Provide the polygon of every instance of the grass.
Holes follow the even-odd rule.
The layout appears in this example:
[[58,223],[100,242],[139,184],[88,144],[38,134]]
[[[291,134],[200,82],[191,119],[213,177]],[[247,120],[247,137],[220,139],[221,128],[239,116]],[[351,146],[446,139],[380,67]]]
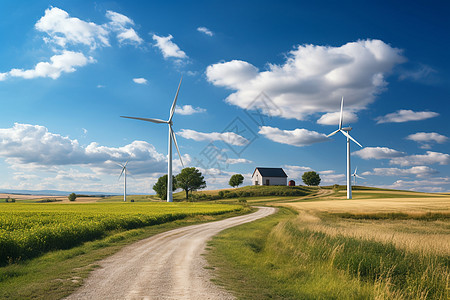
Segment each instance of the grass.
[[60,299],[70,294],[81,285],[90,272],[98,266],[95,262],[115,253],[128,244],[146,238],[164,231],[195,224],[222,219],[250,212],[249,208],[242,211],[210,216],[204,215],[193,216],[171,222],[127,231],[119,230],[109,232],[104,238],[90,242],[86,242],[79,246],[65,250],[52,251],[36,258],[16,263],[0,268],[0,299]]
[[[450,197],[438,197],[433,194],[372,190],[365,190],[365,200],[340,200],[332,193],[319,201],[307,201],[276,204],[290,207],[292,211],[282,207],[278,214],[252,223],[229,229],[213,239],[208,256],[209,263],[215,270],[216,282],[233,291],[239,299],[254,299],[256,294],[261,299],[447,299],[450,274]],[[385,197],[387,194],[401,197]]]

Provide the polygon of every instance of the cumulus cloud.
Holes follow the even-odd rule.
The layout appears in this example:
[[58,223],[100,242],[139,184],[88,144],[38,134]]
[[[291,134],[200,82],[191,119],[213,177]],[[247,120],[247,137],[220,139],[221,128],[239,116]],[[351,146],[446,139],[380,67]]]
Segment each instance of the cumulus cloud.
[[92,49],[94,49],[100,46],[109,46],[108,31],[104,26],[98,25],[92,22],[86,22],[74,17],[70,17],[68,13],[65,11],[56,7],[52,7],[45,10],[45,15],[35,24],[35,28],[40,31],[47,33],[50,38],[45,38],[45,42],[52,42],[62,47],[66,47],[67,44],[82,44],[88,46]]
[[390,163],[402,166],[427,165],[434,164],[444,165],[448,165],[450,162],[450,155],[448,154],[430,151],[427,151],[426,154],[420,155],[413,155],[394,158],[390,160]]
[[147,79],[143,78],[133,78],[133,81],[138,84],[147,84],[148,80],[147,82]]
[[175,113],[182,115],[191,115],[197,113],[201,113],[206,112],[206,109],[205,109],[198,107],[194,108],[194,107],[190,105],[186,105],[182,106],[183,107],[177,105],[175,109]]
[[[318,124],[327,125],[339,125],[340,116],[340,112],[334,112],[332,113],[327,113],[321,116],[317,121]],[[345,124],[354,123],[358,121],[358,118],[356,114],[352,112],[347,111],[343,111],[343,124]]]
[[[400,49],[394,48],[380,40],[360,40],[337,47],[309,45],[302,45],[298,46],[287,54],[285,63],[280,65],[269,64],[267,70],[262,71],[248,62],[237,60],[217,63],[207,67],[206,74],[208,81],[217,86],[222,86],[235,91],[226,98],[226,102],[246,109],[263,90],[281,110],[278,115],[285,118],[303,119],[308,115],[320,112],[335,112],[338,108],[341,95],[345,96],[347,109],[354,112],[364,108],[370,103],[374,101],[375,96],[383,90],[387,84],[385,77],[395,66],[405,61]],[[255,109],[261,108],[256,105]]]
[[81,67],[87,65],[85,64],[96,62],[92,57],[85,57],[83,53],[64,50],[61,54],[55,55],[50,58],[50,62],[41,62],[36,65],[34,69],[25,70],[21,69],[13,69],[9,72],[10,76],[15,77],[21,77],[25,79],[30,79],[40,77],[49,77],[53,79],[56,79],[60,77],[62,73],[70,73],[76,71],[75,67]]
[[246,159],[242,158],[232,159],[234,158],[229,158],[224,161],[228,164],[246,164],[253,163],[253,161]]
[[376,118],[377,122],[377,124],[386,123],[399,123],[411,121],[418,121],[427,119],[439,116],[439,114],[435,112],[425,111],[415,112],[411,110],[399,110],[396,112],[387,114],[387,115]]
[[286,130],[282,130],[278,128],[267,126],[261,126],[258,133],[273,141],[284,144],[300,147],[307,146],[316,143],[324,142],[328,140],[325,134],[320,133],[304,129]]
[[[395,181],[392,185],[386,186],[387,188],[398,189],[404,189],[416,191],[431,192],[441,192],[450,191],[449,184],[450,186],[450,178],[446,177],[433,177],[435,178],[430,178],[422,180],[399,180]],[[446,185],[446,189],[444,188]]]
[[222,141],[228,144],[238,146],[243,146],[248,145],[249,141],[243,137],[233,132],[226,132],[220,133],[216,132],[206,133],[196,131],[189,129],[181,129],[177,134],[184,138],[193,140],[198,141]]
[[205,27],[198,27],[197,30],[198,31],[205,34],[209,36],[213,36],[213,32],[207,28]]
[[413,175],[419,177],[427,177],[434,174],[438,173],[436,170],[431,168],[427,166],[415,166],[408,169],[392,168],[374,168],[373,171],[364,172],[363,175],[387,176],[406,176]]
[[360,157],[364,159],[388,159],[405,156],[406,154],[402,152],[392,149],[385,147],[366,147],[362,149],[354,152],[352,154]]
[[148,174],[160,172],[164,172],[166,163],[166,156],[157,152],[153,145],[143,141],[135,141],[122,147],[113,147],[101,146],[94,142],[86,146],[81,146],[77,141],[61,135],[49,132],[45,126],[15,123],[12,128],[4,128],[0,129],[0,156],[6,158],[6,162],[15,166],[20,165],[43,166],[49,167],[54,166],[81,165],[88,166],[101,173],[105,173],[110,174],[110,170],[116,168],[115,162],[123,162],[130,159],[130,168],[134,174]]
[[180,49],[178,45],[171,41],[173,37],[170,33],[167,37],[159,36],[155,34],[154,33],[152,37],[156,42],[156,47],[158,47],[162,53],[164,58],[167,59],[172,57],[177,58],[183,59],[187,57],[186,53]]
[[120,43],[127,43],[142,44],[143,40],[136,32],[132,27],[129,27],[134,25],[133,20],[122,14],[113,11],[107,10],[106,17],[112,21],[109,24],[110,28],[117,33],[117,38]]
[[291,178],[296,178],[300,180],[304,172],[310,171],[313,170],[309,167],[304,166],[288,165],[283,165],[283,169],[290,179]]
[[449,138],[445,136],[434,132],[429,133],[421,132],[417,132],[419,133],[412,134],[406,137],[406,139],[414,141],[419,143],[420,144],[422,149],[427,149],[431,148],[430,143],[434,143],[433,142],[441,144],[446,142]]
[[82,45],[86,46],[93,50],[99,47],[110,47],[109,36],[112,32],[116,32],[119,43],[134,43],[139,44],[143,42],[131,26],[135,24],[131,19],[121,14],[111,11],[107,11],[106,16],[112,21],[103,25],[99,25],[92,22],[87,22],[78,18],[72,17],[65,11],[56,7],[52,7],[45,10],[45,14],[35,23],[35,29],[48,35],[43,38],[45,42],[60,46],[63,49],[53,49],[57,54],[52,56],[49,62],[40,62],[32,69],[25,70],[21,68],[14,68],[5,73],[0,73],[0,81],[8,78],[6,77],[21,77],[27,79],[42,77],[49,77],[55,79],[59,78],[62,73],[67,73],[74,72],[77,67],[85,66],[86,64],[95,62],[94,58],[87,56],[81,52],[78,47],[76,51],[69,51],[68,48]]

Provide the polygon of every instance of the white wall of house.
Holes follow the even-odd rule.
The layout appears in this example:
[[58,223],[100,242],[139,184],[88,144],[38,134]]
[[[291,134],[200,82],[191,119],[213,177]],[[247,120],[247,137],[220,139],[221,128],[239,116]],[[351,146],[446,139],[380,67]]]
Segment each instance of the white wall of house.
[[287,177],[263,177],[259,172],[257,169],[252,178],[252,184],[255,185],[267,185],[267,180],[269,180],[269,185],[287,185]]

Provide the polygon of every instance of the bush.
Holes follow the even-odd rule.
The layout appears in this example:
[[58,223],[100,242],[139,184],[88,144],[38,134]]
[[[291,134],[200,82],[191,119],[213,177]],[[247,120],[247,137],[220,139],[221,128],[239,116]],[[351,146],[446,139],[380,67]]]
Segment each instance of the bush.
[[71,193],[68,197],[69,201],[75,201],[77,197],[77,195],[75,193]]

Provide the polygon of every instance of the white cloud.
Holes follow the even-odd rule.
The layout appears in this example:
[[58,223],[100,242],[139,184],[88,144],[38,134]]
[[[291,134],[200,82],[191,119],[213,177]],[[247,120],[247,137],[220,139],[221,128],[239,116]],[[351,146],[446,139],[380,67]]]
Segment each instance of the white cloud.
[[437,71],[430,67],[422,64],[414,70],[407,71],[403,71],[401,75],[399,77],[400,80],[411,79],[415,81],[418,81],[423,79],[435,73],[437,73]]
[[[399,189],[418,191],[429,192],[450,192],[450,187],[449,189],[450,182],[450,178],[446,177],[434,177],[423,180],[410,180],[412,181],[404,180],[399,180],[395,181],[392,185],[386,186],[386,188]],[[447,186],[447,188],[443,187]]]
[[246,164],[253,163],[253,161],[247,160],[249,159],[239,158],[235,159],[231,158],[227,158],[225,162],[228,164]]
[[[317,121],[318,124],[327,125],[339,125],[340,113],[341,112],[334,112],[332,113],[327,113],[321,116]],[[355,123],[359,120],[357,116],[354,112],[344,111],[343,114],[343,124]]]
[[129,43],[142,44],[143,40],[136,32],[134,29],[129,27],[129,25],[134,25],[133,20],[122,14],[113,11],[107,10],[106,17],[112,21],[109,24],[110,28],[117,33],[117,37],[120,43]]
[[25,79],[30,79],[40,77],[49,77],[53,79],[56,79],[60,77],[62,73],[70,73],[76,71],[75,67],[81,67],[87,65],[85,64],[96,62],[92,57],[86,58],[83,53],[64,50],[61,54],[55,55],[50,58],[50,62],[40,62],[36,65],[34,69],[25,70],[21,69],[13,69],[9,72],[10,76],[17,77],[21,77]]
[[6,78],[8,74],[7,72],[3,73],[0,73],[0,81],[2,81],[6,80]]
[[422,132],[418,132],[416,133],[408,136],[405,138],[419,143],[420,143],[422,149],[429,149],[431,146],[427,143],[430,143],[435,142],[440,144],[445,143],[448,139],[449,138],[445,136],[434,132],[428,133]]
[[290,179],[295,178],[299,180],[301,180],[301,176],[302,176],[304,172],[305,172],[313,170],[309,167],[292,165],[285,165],[284,164],[283,169]]
[[144,78],[133,78],[133,81],[138,84],[147,84],[148,81]]
[[360,157],[367,160],[368,159],[388,159],[405,156],[406,154],[402,152],[392,149],[385,147],[364,147],[366,148],[353,152],[352,154]]
[[450,162],[450,155],[442,153],[430,151],[428,151],[423,155],[413,155],[394,158],[390,160],[390,164],[395,164],[403,166],[426,165],[433,164],[448,165]]
[[190,105],[185,105],[181,107],[177,105],[175,109],[175,113],[182,115],[191,115],[197,113],[202,113],[206,111],[207,110],[199,107],[197,107],[195,108]]
[[170,33],[167,37],[159,36],[155,34],[154,33],[152,38],[156,41],[156,45],[160,50],[162,53],[164,58],[166,59],[171,57],[183,59],[187,57],[186,53],[179,48],[176,44],[171,41],[173,37]]
[[188,139],[192,139],[196,141],[222,141],[229,144],[239,146],[243,146],[248,145],[249,141],[243,137],[233,132],[226,132],[220,133],[216,132],[208,133],[199,132],[189,129],[181,129],[177,134],[184,138]]
[[62,47],[66,47],[67,44],[82,44],[88,46],[93,50],[99,46],[110,46],[108,39],[108,35],[109,33],[105,27],[91,22],[86,22],[77,18],[72,17],[71,18],[67,12],[56,7],[52,7],[45,10],[45,15],[35,24],[35,28],[40,31],[47,33],[50,37],[43,40],[52,42]]
[[373,171],[364,172],[362,175],[389,176],[406,176],[413,175],[419,177],[428,177],[431,175],[438,173],[436,170],[431,168],[427,166],[415,166],[408,169],[392,168],[374,168]]
[[418,121],[427,119],[439,116],[439,114],[435,112],[425,111],[415,112],[411,110],[399,110],[396,112],[387,114],[387,115],[376,118],[377,122],[377,124],[386,123],[399,123],[411,121]]
[[305,129],[286,130],[282,130],[278,128],[267,126],[261,126],[258,133],[273,141],[280,143],[285,144],[291,145],[299,147],[310,145],[316,143],[324,142],[328,140],[325,134],[319,133],[314,131],[310,131]]
[[15,168],[18,166],[26,166],[31,169],[42,166],[49,167],[55,166],[78,165],[83,165],[88,166],[97,172],[110,175],[110,171],[117,168],[114,162],[123,162],[130,159],[130,169],[133,174],[151,174],[165,171],[166,167],[166,156],[157,152],[153,145],[143,141],[135,141],[125,146],[116,148],[112,147],[101,146],[96,143],[92,143],[85,147],[80,145],[77,140],[73,140],[62,135],[49,132],[46,127],[38,125],[23,124],[15,123],[14,127],[0,129],[0,156],[6,158],[6,162]]
[[[208,81],[218,86],[222,86],[236,91],[226,98],[226,102],[246,109],[263,90],[268,96],[281,110],[278,115],[285,118],[293,118],[303,120],[305,116],[319,112],[334,112],[338,110],[340,96],[345,96],[347,109],[354,112],[363,109],[370,103],[374,101],[375,96],[383,90],[387,84],[384,78],[396,65],[405,61],[400,49],[394,48],[380,40],[362,40],[355,42],[351,42],[339,47],[308,45],[302,45],[298,46],[287,54],[285,63],[281,65],[268,64],[268,70],[262,71],[245,61],[236,60],[214,64],[207,67],[206,74]],[[257,103],[254,108],[260,108]]]
[[213,32],[212,31],[205,27],[198,27],[197,30],[198,31],[203,33],[209,36],[213,36]]

